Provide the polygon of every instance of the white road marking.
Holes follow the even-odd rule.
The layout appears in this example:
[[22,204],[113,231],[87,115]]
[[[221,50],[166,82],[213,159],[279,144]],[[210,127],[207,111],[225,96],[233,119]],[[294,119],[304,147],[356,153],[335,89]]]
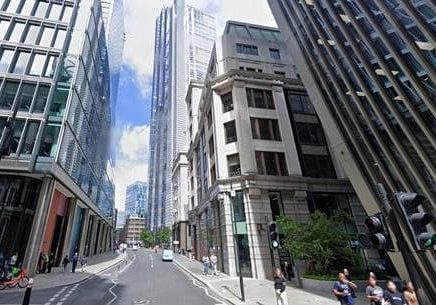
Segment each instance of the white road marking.
[[154,266],[153,261],[153,257],[151,253],[149,256],[151,261],[151,267],[153,270]]
[[109,293],[112,294],[113,298],[113,299],[109,301],[106,305],[110,305],[111,304],[118,298],[117,294],[114,293],[113,290],[118,284],[115,280],[112,280],[112,282],[113,284],[109,290]]
[[223,301],[209,294],[208,288],[203,285],[201,285],[201,286],[197,284],[197,280],[196,279],[192,277],[192,275],[187,272],[187,271],[183,269],[177,264],[173,262],[173,264],[179,268],[184,274],[188,276],[188,278],[191,278],[192,280],[193,285],[199,288],[204,290],[205,294],[210,298],[214,300],[214,301],[221,302],[215,305],[225,305],[227,304],[223,303],[222,302]]

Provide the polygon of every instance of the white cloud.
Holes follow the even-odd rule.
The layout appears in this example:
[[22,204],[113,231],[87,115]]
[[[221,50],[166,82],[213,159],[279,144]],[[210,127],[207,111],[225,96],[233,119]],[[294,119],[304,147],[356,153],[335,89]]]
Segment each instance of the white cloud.
[[117,148],[118,148],[116,164],[114,171],[116,192],[115,197],[115,204],[118,209],[124,210],[125,196],[126,187],[130,184],[136,181],[148,181],[148,162],[149,140],[149,125],[144,125],[142,126],[127,126],[122,131],[117,142]]
[[[171,5],[173,1],[169,0],[124,0],[125,12],[125,25],[126,39],[124,53],[124,59],[125,63],[135,70],[138,77],[143,79],[152,74],[154,59],[154,40],[155,20],[159,15],[162,8],[167,5]],[[187,0],[186,2],[215,16],[217,21],[217,36],[223,35],[222,34],[226,20],[235,20],[266,25],[275,26],[275,22],[269,8],[266,0]]]

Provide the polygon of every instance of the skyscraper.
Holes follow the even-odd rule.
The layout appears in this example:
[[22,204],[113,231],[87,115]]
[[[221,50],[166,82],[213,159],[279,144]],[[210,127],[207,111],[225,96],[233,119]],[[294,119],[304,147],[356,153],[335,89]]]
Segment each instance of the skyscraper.
[[147,197],[148,189],[148,184],[145,182],[141,182],[137,181],[127,187],[126,191],[125,210],[125,217],[133,216],[144,217],[147,213],[146,209],[148,208],[147,202],[148,196]]
[[[424,203],[426,209],[434,212],[436,207],[436,43],[436,6],[433,1],[381,0],[349,0],[325,1],[269,0],[273,13],[282,32],[288,40],[291,52],[296,59],[297,68],[326,130],[332,147],[341,157],[343,165],[368,213],[383,211],[383,204],[376,194],[376,183],[383,183],[389,194],[400,191],[420,192],[429,200]],[[415,253],[406,224],[400,216],[399,209],[394,209],[389,221],[398,241],[398,245],[408,270],[401,270],[401,263],[396,261],[401,275],[413,278],[417,286],[427,293],[428,300],[424,300],[424,304],[436,304],[436,290],[435,257],[429,252]]]
[[21,262],[33,273],[36,268],[36,263],[40,252],[55,254],[55,264],[59,263],[65,253],[71,254],[75,251],[87,255],[96,254],[100,248],[105,251],[110,249],[114,200],[114,192],[112,179],[108,172],[109,150],[109,135],[111,127],[110,74],[107,53],[107,48],[100,1],[70,1],[56,2],[13,0],[2,2],[0,9],[0,129],[1,133],[0,182],[0,251],[7,257],[17,250]]
[[186,218],[185,211],[187,207],[187,163],[186,156],[188,144],[187,127],[187,114],[184,100],[188,83],[192,79],[203,80],[206,71],[215,33],[214,18],[197,9],[186,5],[183,0],[176,0],[174,5],[163,9],[156,21],[155,42],[155,54],[154,65],[150,143],[149,190],[149,227],[155,229],[164,226],[170,226],[175,222]]

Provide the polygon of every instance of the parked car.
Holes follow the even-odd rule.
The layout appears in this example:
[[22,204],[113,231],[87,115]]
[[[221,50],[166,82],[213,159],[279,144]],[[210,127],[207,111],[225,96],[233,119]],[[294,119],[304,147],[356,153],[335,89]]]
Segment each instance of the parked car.
[[135,251],[139,250],[138,249],[138,246],[137,245],[133,245],[133,246],[132,250]]
[[174,255],[172,250],[169,250],[167,249],[163,251],[162,257],[162,261],[173,261]]

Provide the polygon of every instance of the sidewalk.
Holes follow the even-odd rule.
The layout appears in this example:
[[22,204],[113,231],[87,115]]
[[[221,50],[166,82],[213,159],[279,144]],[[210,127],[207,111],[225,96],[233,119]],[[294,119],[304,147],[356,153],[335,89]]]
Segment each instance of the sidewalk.
[[[239,277],[231,277],[225,274],[220,274],[216,276],[212,275],[205,276],[202,272],[202,264],[197,261],[192,261],[181,255],[177,255],[175,262],[183,269],[189,273],[198,280],[210,288],[214,292],[218,294],[232,304],[237,305],[243,304],[248,305],[269,305],[276,304],[276,299],[273,287],[273,282],[269,280],[254,279],[248,278],[244,278],[244,284],[246,301],[242,302],[240,299]],[[321,305],[338,305],[339,302],[329,293],[311,293],[302,289],[295,288],[289,285],[286,290],[288,295],[289,304],[295,304],[302,305],[306,304]]]
[[88,259],[88,264],[85,271],[82,273],[80,262],[78,263],[75,274],[71,272],[72,264],[69,263],[65,272],[63,271],[63,267],[57,267],[53,268],[51,273],[38,274],[34,276],[34,289],[42,289],[75,284],[76,283],[81,282],[119,263],[125,259],[127,253],[119,254],[110,252],[99,255],[93,256]]

